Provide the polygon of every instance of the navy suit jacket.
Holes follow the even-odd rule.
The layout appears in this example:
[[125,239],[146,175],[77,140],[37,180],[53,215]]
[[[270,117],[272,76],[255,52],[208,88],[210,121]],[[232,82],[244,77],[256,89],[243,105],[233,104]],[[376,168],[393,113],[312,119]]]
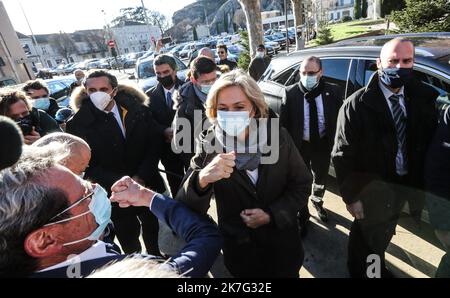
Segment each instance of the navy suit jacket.
[[[183,276],[197,278],[204,277],[209,271],[217,257],[222,247],[222,239],[215,223],[207,216],[198,214],[192,211],[182,203],[165,196],[158,194],[153,198],[151,209],[152,212],[175,233],[185,240],[186,244],[180,252],[172,257],[169,261],[161,266],[174,270],[180,274],[187,273]],[[95,270],[100,268],[112,261],[124,259],[127,255],[119,255],[115,256],[103,257],[87,261],[81,263],[80,270],[82,276],[87,276]],[[33,274],[32,277],[37,278],[66,278],[67,267],[62,267],[57,269]],[[155,256],[154,260],[162,260]]]

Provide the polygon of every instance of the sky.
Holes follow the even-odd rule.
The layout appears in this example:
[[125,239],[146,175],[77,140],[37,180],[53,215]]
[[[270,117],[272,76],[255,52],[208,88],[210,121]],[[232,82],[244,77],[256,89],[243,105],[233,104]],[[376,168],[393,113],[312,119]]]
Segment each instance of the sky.
[[[6,8],[10,19],[16,31],[29,35],[30,31],[20,6],[21,2],[27,16],[34,34],[39,34],[56,33],[60,31],[67,32],[73,32],[77,30],[92,29],[101,29],[105,24],[105,20],[108,22],[118,15],[120,8],[141,6],[141,0],[1,0]],[[166,16],[171,23],[171,18],[174,12],[195,1],[193,0],[144,0],[144,4],[147,9],[158,11]],[[105,14],[101,12],[104,10]]]

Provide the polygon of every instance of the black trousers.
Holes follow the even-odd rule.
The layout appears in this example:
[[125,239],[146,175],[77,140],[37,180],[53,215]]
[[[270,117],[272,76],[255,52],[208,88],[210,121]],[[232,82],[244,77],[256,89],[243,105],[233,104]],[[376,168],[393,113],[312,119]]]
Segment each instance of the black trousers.
[[166,170],[166,174],[170,189],[172,197],[175,197],[181,184],[182,180],[184,176],[184,164],[180,157],[172,151],[170,144],[165,144],[164,150],[163,154],[161,158],[161,162]]
[[147,207],[135,207],[121,208],[115,203],[113,203],[112,214],[112,220],[114,224],[115,232],[123,251],[127,254],[140,253],[142,249],[139,239],[142,229],[142,234],[147,253],[153,255],[160,255],[158,240],[159,226],[159,222],[155,215],[153,215]]
[[[321,203],[326,189],[326,185],[330,163],[331,153],[327,138],[323,137],[320,141],[318,145],[314,146],[309,142],[303,141],[300,149],[300,153],[306,165],[313,175],[313,189],[311,198],[314,202]],[[298,217],[300,226],[304,226],[310,217],[308,206],[306,205],[303,209],[299,211],[299,215]]]
[[[411,199],[415,197],[420,197],[420,193],[416,192],[412,189],[402,185],[403,181],[399,179],[398,184],[388,184],[390,188],[385,191],[385,197],[372,198],[370,202],[365,202],[362,200],[365,219],[359,220],[354,220],[351,226],[348,245],[348,256],[347,265],[351,278],[368,278],[367,272],[369,267],[373,264],[370,260],[369,255],[376,255],[380,261],[380,278],[387,278],[392,277],[391,273],[386,269],[385,256],[386,250],[394,235],[400,214],[407,199]],[[383,206],[389,206],[384,208]]]

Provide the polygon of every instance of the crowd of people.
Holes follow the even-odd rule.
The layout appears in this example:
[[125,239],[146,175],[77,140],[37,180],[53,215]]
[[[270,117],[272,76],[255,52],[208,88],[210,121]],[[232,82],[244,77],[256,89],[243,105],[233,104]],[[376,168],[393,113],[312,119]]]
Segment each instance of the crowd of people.
[[[153,61],[158,84],[145,92],[136,87],[120,83],[110,72],[99,70],[86,74],[76,70],[77,81],[72,85],[70,107],[60,109],[41,80],[28,82],[21,90],[1,90],[0,96],[0,132],[2,136],[0,182],[0,277],[14,277],[205,277],[222,250],[226,267],[233,277],[258,278],[297,278],[304,259],[302,239],[307,236],[310,214],[309,199],[320,220],[326,223],[330,216],[323,204],[331,160],[333,162],[340,192],[349,212],[354,219],[348,240],[348,270],[351,277],[366,278],[371,254],[381,259],[380,277],[393,277],[385,263],[385,252],[393,236],[404,205],[408,202],[411,216],[419,221],[423,207],[428,206],[431,223],[446,252],[435,275],[439,277],[450,277],[450,189],[447,179],[450,174],[450,110],[439,112],[435,103],[437,91],[413,77],[414,46],[408,39],[394,39],[384,45],[377,62],[378,70],[366,86],[346,99],[340,87],[327,81],[320,58],[311,56],[302,61],[299,71],[300,81],[286,89],[279,116],[269,108],[256,82],[270,63],[263,45],[259,46],[247,74],[227,58],[227,46],[218,46],[219,63],[209,49],[201,49],[190,64],[190,72],[186,83],[177,78],[177,63],[171,55],[159,54]],[[186,241],[184,247],[171,257],[160,251],[159,224],[167,225],[174,235]],[[213,198],[217,207],[218,223],[214,222],[208,213]]]

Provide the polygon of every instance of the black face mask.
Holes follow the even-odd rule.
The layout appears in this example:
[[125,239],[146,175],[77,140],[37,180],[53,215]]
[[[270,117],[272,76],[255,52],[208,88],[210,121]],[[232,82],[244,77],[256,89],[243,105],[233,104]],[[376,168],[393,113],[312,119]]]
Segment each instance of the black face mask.
[[157,77],[158,82],[160,82],[164,88],[168,89],[168,88],[173,86],[174,82],[174,80],[171,75],[167,75],[169,76],[161,77]]
[[380,71],[380,78],[383,83],[387,86],[388,86],[392,88],[400,88],[409,82],[410,82],[413,77],[413,68],[385,68]]

